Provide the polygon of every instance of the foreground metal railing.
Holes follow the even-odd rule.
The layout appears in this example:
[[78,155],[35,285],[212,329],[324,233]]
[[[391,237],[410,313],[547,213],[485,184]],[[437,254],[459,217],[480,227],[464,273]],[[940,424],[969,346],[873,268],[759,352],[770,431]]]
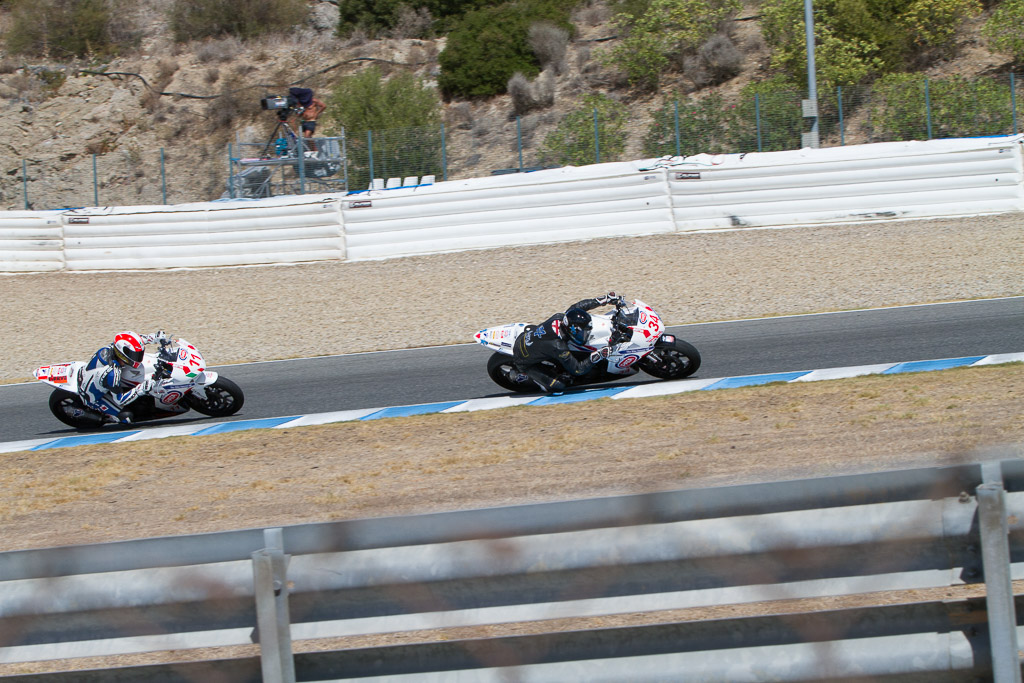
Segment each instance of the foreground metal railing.
[[[1019,680],[1016,607],[1011,581],[1024,567],[1024,472],[1024,460],[979,464],[466,511],[2,553],[0,561],[0,663],[260,643],[261,657],[16,676],[24,681],[307,681],[388,676],[387,680],[490,680],[660,680],[677,676],[693,680],[843,680],[870,676],[903,680]],[[824,598],[868,592],[949,586],[985,581],[988,598],[741,618],[539,633],[532,635],[292,654],[292,641],[525,621],[544,631],[544,621],[795,598]]]

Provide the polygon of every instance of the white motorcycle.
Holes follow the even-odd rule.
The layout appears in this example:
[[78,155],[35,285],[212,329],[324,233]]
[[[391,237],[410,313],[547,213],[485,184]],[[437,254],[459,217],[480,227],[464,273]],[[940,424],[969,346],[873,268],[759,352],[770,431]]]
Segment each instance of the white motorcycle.
[[[570,376],[552,362],[544,361],[553,377],[561,375],[568,386],[605,382],[637,374],[640,370],[659,379],[668,380],[685,378],[695,373],[701,365],[701,356],[695,347],[685,341],[665,332],[661,317],[640,299],[627,302],[620,298],[615,304],[617,309],[607,314],[592,314],[592,330],[586,346],[569,341],[570,350],[582,359],[597,350],[609,347],[608,359],[597,362],[591,372],[582,376]],[[531,379],[526,379],[512,366],[514,341],[527,327],[526,323],[515,323],[481,330],[474,337],[477,342],[496,351],[488,360],[487,373],[495,383],[511,391],[529,393],[538,391],[539,387]]]
[[[189,342],[181,338],[162,341],[160,351],[156,354],[146,353],[143,360],[144,377],[155,380],[152,391],[135,399],[126,408],[132,412],[134,422],[153,420],[181,415],[192,409],[210,417],[224,417],[237,413],[245,401],[241,389],[232,381],[206,368],[206,363],[200,352]],[[56,387],[49,397],[49,407],[54,416],[63,423],[80,430],[96,429],[116,420],[86,405],[79,393],[82,374],[87,362],[73,361],[43,366],[35,370],[36,379]]]

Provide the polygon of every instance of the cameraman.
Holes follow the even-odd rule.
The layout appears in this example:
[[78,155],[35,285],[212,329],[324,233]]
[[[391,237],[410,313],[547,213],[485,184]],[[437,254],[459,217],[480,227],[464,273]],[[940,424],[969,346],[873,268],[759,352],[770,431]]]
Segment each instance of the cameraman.
[[[301,121],[300,126],[303,137],[308,139],[313,137],[316,127],[316,121],[318,117],[326,108],[326,104],[314,96],[313,90],[308,88],[293,87],[289,89],[289,95],[294,98],[300,108],[298,115]],[[315,144],[312,149],[316,151]]]

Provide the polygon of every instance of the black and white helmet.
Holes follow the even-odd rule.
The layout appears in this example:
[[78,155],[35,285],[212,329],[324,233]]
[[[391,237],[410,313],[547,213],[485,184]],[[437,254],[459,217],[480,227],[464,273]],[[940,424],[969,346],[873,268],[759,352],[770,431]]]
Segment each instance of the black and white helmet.
[[578,307],[572,307],[566,311],[563,317],[563,324],[567,337],[574,342],[578,344],[583,345],[587,342],[592,328],[592,319],[590,313],[583,309]]

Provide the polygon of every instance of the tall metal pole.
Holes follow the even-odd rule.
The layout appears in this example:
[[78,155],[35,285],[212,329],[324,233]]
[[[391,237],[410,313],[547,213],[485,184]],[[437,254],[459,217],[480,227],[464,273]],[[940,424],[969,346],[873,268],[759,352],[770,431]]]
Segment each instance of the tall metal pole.
[[160,157],[161,179],[162,202],[165,206],[167,203],[166,177],[165,168],[165,161],[164,148],[160,148]]
[[808,77],[808,99],[804,104],[804,118],[812,118],[811,127],[805,146],[816,147],[820,146],[818,113],[817,108],[817,90],[815,56],[814,24],[812,2],[811,0],[804,0],[805,27]]

